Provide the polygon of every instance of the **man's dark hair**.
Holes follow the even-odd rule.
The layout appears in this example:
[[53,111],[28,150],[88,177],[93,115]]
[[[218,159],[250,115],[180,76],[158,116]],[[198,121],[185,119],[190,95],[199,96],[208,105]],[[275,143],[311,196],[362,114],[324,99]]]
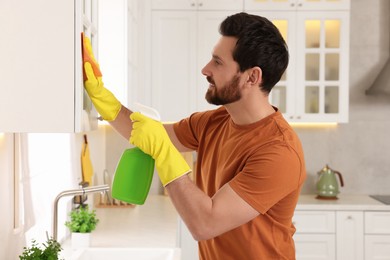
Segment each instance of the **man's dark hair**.
[[227,17],[220,25],[219,31],[222,36],[230,36],[238,38],[233,54],[233,59],[239,64],[239,68],[241,72],[256,66],[260,67],[262,71],[262,79],[261,90],[268,94],[280,79],[287,67],[289,59],[288,48],[281,34],[274,24],[266,18],[241,12]]

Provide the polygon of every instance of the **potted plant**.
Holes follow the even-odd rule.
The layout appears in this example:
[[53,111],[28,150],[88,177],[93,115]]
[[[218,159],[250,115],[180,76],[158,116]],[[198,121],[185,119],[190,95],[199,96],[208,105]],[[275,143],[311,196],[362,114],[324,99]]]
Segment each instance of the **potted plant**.
[[22,248],[25,249],[19,257],[20,260],[57,260],[59,259],[59,254],[62,249],[60,244],[55,240],[52,238],[47,237],[47,242],[43,244],[44,250],[39,247],[37,242],[33,238],[32,242],[32,246],[28,248],[26,247]]
[[71,211],[69,215],[70,217],[70,221],[66,221],[65,224],[69,229],[72,233],[72,248],[76,249],[83,247],[88,247],[90,244],[90,234],[96,227],[99,221],[96,215],[96,210],[89,210],[88,206],[84,207],[81,207],[77,209]]

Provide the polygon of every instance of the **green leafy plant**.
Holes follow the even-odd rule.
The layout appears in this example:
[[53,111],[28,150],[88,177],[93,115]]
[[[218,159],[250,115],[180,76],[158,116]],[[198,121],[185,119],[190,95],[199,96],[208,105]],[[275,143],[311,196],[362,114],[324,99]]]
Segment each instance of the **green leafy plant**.
[[32,240],[32,246],[28,248],[26,247],[22,248],[24,249],[23,253],[19,257],[20,260],[58,260],[58,256],[60,251],[62,250],[61,246],[57,241],[52,238],[48,238],[46,243],[43,243],[43,245],[44,249],[41,249],[35,239]]
[[71,219],[70,221],[65,222],[65,226],[69,228],[71,232],[78,233],[89,233],[93,231],[96,227],[99,221],[96,216],[96,211],[94,210],[90,211],[88,207],[81,207],[78,209],[72,210],[69,215]]

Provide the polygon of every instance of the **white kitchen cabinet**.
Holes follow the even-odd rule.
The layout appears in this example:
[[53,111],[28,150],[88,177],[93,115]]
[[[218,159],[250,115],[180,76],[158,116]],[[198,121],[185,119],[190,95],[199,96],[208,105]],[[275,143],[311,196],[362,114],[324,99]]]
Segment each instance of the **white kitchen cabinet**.
[[364,260],[364,224],[363,211],[340,211],[336,213],[336,220],[337,230],[336,234],[337,248],[336,256],[337,254],[337,259],[345,259]]
[[336,259],[335,256],[335,234],[297,234],[294,239],[295,243],[296,251],[296,260],[332,260]]
[[321,10],[344,10],[349,9],[349,4],[350,0],[314,0],[316,1],[310,0],[245,0],[244,4],[246,9],[254,10],[252,9],[264,10]]
[[99,43],[98,45],[99,63],[103,76],[103,80],[105,85],[123,105],[128,107],[130,103],[129,99],[133,97],[132,91],[138,83],[135,76],[138,68],[138,58],[136,49],[137,37],[137,24],[138,20],[137,13],[137,1],[133,0],[93,0],[99,2],[99,19],[98,23],[99,29]]
[[379,260],[390,259],[390,212],[368,211],[370,212],[365,212],[365,249],[365,260]]
[[[367,195],[339,195],[339,199],[326,201],[316,199],[315,195],[301,195],[295,213],[293,220],[297,230],[294,239],[296,244],[297,260],[306,259],[369,260],[390,259],[390,206],[381,203],[373,199]],[[332,240],[335,246],[331,252],[326,250],[333,247]]]
[[[152,1],[151,22],[152,31],[151,36],[152,47],[151,66],[152,106],[160,112],[163,121],[176,121],[188,116],[193,112],[211,108],[215,108],[215,106],[208,105],[204,97],[208,84],[205,78],[201,73],[201,69],[211,58],[211,52],[219,37],[218,28],[221,21],[232,13],[232,9],[237,8],[236,12],[242,11],[242,1],[228,1],[226,5],[220,5],[220,11],[216,11],[213,1],[203,1],[203,6],[198,8],[192,9],[190,4],[184,8],[184,1],[167,1],[158,0]],[[205,8],[211,6],[209,10]]]
[[92,45],[96,47],[97,37],[96,17],[97,9],[96,2],[91,0],[55,1],[45,0],[27,1],[29,0],[19,1],[5,0],[0,2],[0,29],[2,36],[0,43],[0,116],[1,120],[0,132],[78,132],[97,128],[97,115],[84,92],[82,74],[81,45],[81,32],[85,31],[86,36],[91,37]]
[[[334,10],[319,2],[317,7],[303,9],[278,7],[278,11],[262,11],[268,8],[262,9],[254,3],[249,6],[245,5],[245,11],[267,17],[279,28],[289,48],[290,58],[289,65],[281,80],[271,92],[270,99],[271,103],[278,107],[289,122],[337,122],[341,123],[348,122],[349,90],[349,10],[344,8],[347,1],[341,1],[339,10]],[[255,2],[259,5],[264,6],[269,2]],[[279,1],[273,3],[278,5],[284,3]]]
[[331,211],[296,211],[293,218],[293,223],[297,229],[294,238],[296,249],[296,256],[298,260],[335,260],[335,251],[336,241],[335,234],[336,230],[335,217],[335,212]]
[[153,10],[209,10],[207,11],[214,10],[231,10],[233,11],[238,10],[242,10],[243,6],[242,0],[152,0],[152,6],[151,6]]
[[[337,200],[318,200],[314,194],[305,194],[300,196],[293,218],[293,223],[296,228],[296,232],[293,237],[295,243],[297,260],[390,260],[390,206],[381,203],[366,195],[339,195]],[[178,241],[184,255],[190,259],[196,259],[197,245],[181,220],[180,220],[178,230],[179,236]]]

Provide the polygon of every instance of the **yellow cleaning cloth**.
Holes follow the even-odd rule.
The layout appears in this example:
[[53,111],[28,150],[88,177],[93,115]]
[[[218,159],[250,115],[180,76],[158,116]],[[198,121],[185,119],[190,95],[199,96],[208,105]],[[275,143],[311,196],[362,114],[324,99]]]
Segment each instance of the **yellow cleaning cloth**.
[[84,142],[82,146],[81,161],[82,171],[83,181],[89,183],[89,185],[92,185],[92,181],[93,171],[92,163],[90,159],[90,153],[86,135],[84,135]]

